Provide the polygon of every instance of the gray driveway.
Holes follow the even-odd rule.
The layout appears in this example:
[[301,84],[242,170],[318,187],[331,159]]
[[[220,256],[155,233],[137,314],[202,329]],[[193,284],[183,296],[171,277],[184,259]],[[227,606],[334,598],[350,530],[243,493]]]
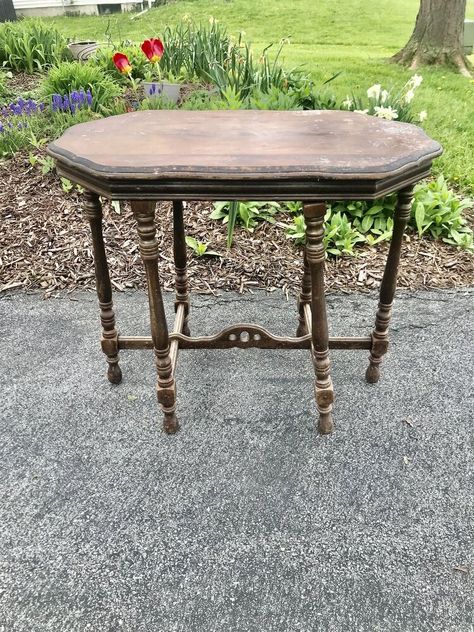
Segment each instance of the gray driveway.
[[[172,437],[162,435],[155,397],[152,353],[143,350],[122,353],[123,384],[115,388],[104,379],[105,363],[99,349],[96,298],[87,292],[44,302],[37,296],[14,295],[0,300],[0,380],[2,396],[0,431],[0,631],[5,632],[122,631],[141,632],[353,632],[466,632],[474,630],[473,323],[473,291],[401,294],[396,302],[391,347],[379,385],[365,385],[366,351],[333,352],[336,430],[331,437],[317,436],[309,352],[248,351],[181,351],[177,374],[181,433]],[[278,295],[195,297],[190,321],[194,333],[211,332],[234,320],[259,321],[277,332],[295,332],[295,307]],[[329,298],[332,335],[362,335],[372,327],[376,298],[372,295],[334,295]],[[146,298],[141,292],[117,296],[120,328],[125,334],[147,333]]]

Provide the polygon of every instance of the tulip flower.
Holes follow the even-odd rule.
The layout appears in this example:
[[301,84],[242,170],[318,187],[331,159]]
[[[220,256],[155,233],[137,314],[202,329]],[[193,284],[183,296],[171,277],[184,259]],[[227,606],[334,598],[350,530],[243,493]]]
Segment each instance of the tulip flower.
[[125,54],[118,52],[113,55],[113,62],[116,67],[120,73],[129,75],[132,71],[132,67],[128,58]]
[[142,43],[141,48],[146,57],[148,58],[151,63],[155,63],[159,62],[162,57],[164,53],[164,47],[162,41],[159,39],[151,38],[153,39],[146,40]]

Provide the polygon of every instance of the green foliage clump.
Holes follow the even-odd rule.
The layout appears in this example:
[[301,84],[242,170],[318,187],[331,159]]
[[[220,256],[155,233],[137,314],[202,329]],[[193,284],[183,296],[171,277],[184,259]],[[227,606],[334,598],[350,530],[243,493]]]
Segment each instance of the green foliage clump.
[[[336,202],[331,205],[325,218],[325,246],[328,253],[336,255],[345,254],[354,254],[354,246],[360,242],[372,246],[383,241],[389,241],[392,237],[394,222],[393,218],[398,194],[392,194],[374,202],[358,201],[346,201]],[[436,239],[440,239],[449,244],[474,252],[473,232],[467,225],[467,221],[463,216],[463,211],[473,205],[473,199],[462,199],[449,189],[443,177],[439,176],[437,180],[419,183],[415,188],[409,227],[417,231],[420,236],[427,234]],[[294,217],[291,225],[287,227],[286,236],[297,244],[305,244],[306,228],[304,217],[301,212]]]
[[[354,246],[365,241],[364,237],[354,226],[347,215],[340,210],[335,211],[329,207],[325,217],[325,230],[323,241],[326,253],[336,256],[345,255],[355,255]],[[286,235],[290,239],[294,239],[296,244],[304,244],[306,240],[306,225],[304,216],[301,214],[295,216],[292,223],[287,229]]]
[[0,25],[0,65],[16,71],[24,71],[30,74],[41,71],[60,62],[68,57],[67,43],[62,34],[51,24],[47,24],[39,20],[26,20],[13,23],[8,22]]
[[52,68],[42,82],[40,89],[42,96],[50,99],[55,94],[64,95],[80,89],[90,89],[92,96],[92,111],[104,114],[109,114],[114,105],[115,100],[122,94],[122,88],[102,70],[91,63],[64,62]]
[[467,226],[467,222],[463,215],[463,211],[473,205],[473,199],[460,199],[453,191],[448,188],[443,176],[439,176],[436,180],[415,186],[414,199],[410,223],[417,230],[419,235],[429,234],[436,239],[441,239],[445,242],[466,249],[473,251],[473,231]]

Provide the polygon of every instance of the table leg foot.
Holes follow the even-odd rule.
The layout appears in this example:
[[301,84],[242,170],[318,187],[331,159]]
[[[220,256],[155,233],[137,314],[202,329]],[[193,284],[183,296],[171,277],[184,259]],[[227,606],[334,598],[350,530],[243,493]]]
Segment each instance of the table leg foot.
[[166,434],[176,434],[180,428],[179,423],[176,416],[174,412],[172,413],[165,413],[163,421],[163,429]]
[[365,376],[367,382],[373,384],[377,383],[379,381],[380,377],[380,367],[377,365],[371,360],[369,365],[367,368]]
[[329,411],[326,413],[320,413],[318,427],[319,433],[323,435],[332,434],[334,426],[332,415]]
[[109,362],[107,373],[107,380],[113,384],[120,384],[122,380],[122,372],[120,367],[117,360],[117,362]]

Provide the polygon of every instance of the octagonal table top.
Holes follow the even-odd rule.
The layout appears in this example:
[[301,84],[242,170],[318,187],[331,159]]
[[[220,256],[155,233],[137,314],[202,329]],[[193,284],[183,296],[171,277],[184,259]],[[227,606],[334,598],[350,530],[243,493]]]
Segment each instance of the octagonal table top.
[[314,199],[373,198],[407,186],[428,174],[434,158],[441,154],[442,148],[417,126],[346,111],[283,111],[233,110],[214,111],[150,110],[115,116],[73,126],[48,147],[48,153],[56,159],[59,173],[101,194],[116,198],[157,199],[226,199],[231,196],[243,199]]

